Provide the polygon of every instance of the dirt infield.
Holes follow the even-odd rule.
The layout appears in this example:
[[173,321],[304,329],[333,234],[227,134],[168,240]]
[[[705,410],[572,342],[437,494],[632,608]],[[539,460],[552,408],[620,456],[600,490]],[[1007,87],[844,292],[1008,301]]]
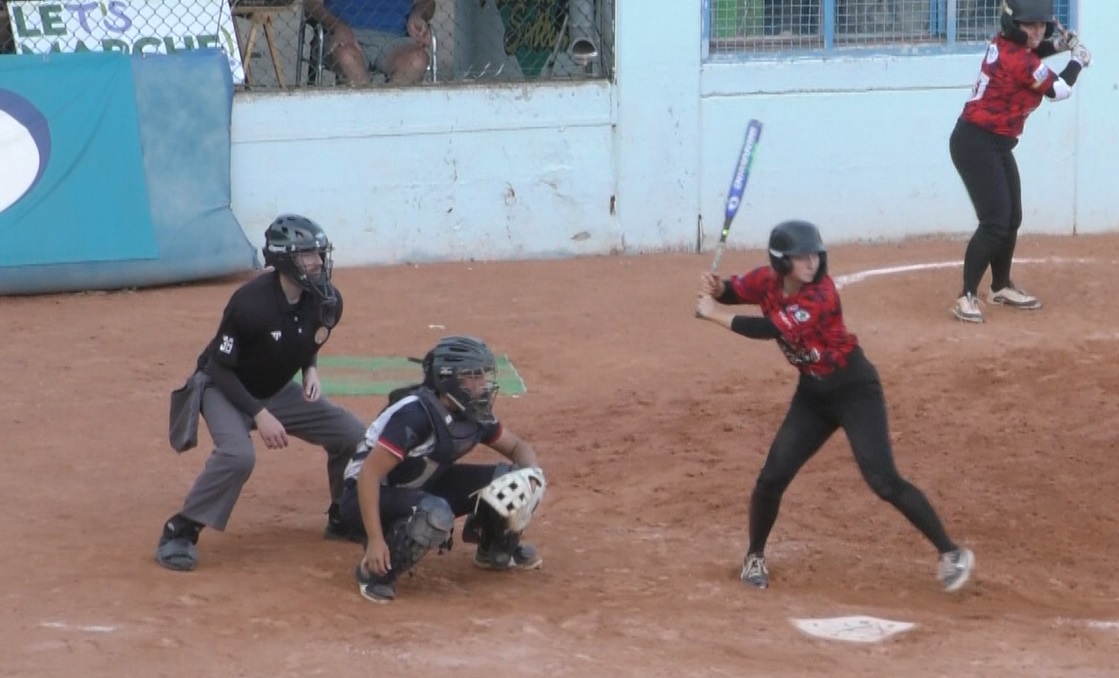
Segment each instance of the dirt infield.
[[[944,595],[935,581],[935,552],[906,521],[864,487],[842,436],[829,443],[791,486],[770,543],[771,589],[749,591],[736,580],[745,545],[747,495],[794,387],[795,373],[772,344],[752,342],[692,318],[693,294],[709,255],[658,255],[541,262],[451,264],[338,270],[335,279],[346,296],[345,316],[325,355],[418,355],[443,332],[475,333],[512,358],[529,388],[520,398],[500,398],[497,410],[506,425],[535,444],[549,475],[549,495],[528,536],[546,555],[543,571],[498,574],[472,568],[469,547],[425,559],[390,606],[361,600],[351,575],[360,547],[322,540],[327,494],[323,452],[299,442],[283,453],[263,450],[226,533],[203,532],[198,571],[184,575],[160,569],[152,558],[162,519],[178,508],[210,445],[176,457],[166,442],[167,394],[185,378],[239,279],[149,291],[0,299],[6,328],[0,351],[7,391],[0,421],[5,451],[0,486],[1,676],[415,676],[906,675],[1110,676],[1119,671],[1119,500],[1115,448],[1119,334],[1114,295],[1119,287],[1119,237],[1022,238],[1015,279],[1046,302],[1039,313],[985,306],[986,325],[964,325],[949,317],[965,242],[924,241],[831,249],[831,271],[841,282],[847,321],[884,377],[899,467],[939,508],[953,536],[977,552],[976,579],[957,595]],[[862,614],[917,623],[916,629],[876,645],[823,641],[800,634],[789,619]],[[760,251],[732,251],[723,259],[723,272],[742,272],[765,261]],[[337,398],[368,421],[384,403],[380,397]],[[878,268],[942,262],[947,266],[854,279],[842,277]]]

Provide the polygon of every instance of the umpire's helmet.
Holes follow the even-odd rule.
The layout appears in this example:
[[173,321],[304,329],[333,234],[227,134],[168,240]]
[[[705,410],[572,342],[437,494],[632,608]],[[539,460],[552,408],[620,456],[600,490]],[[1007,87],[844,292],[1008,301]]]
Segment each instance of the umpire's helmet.
[[498,391],[496,376],[496,361],[493,353],[482,340],[471,336],[454,335],[442,338],[424,359],[425,381],[433,386],[437,393],[450,399],[456,408],[469,420],[483,424],[493,423],[496,419],[491,411]]
[[1000,21],[1002,34],[1009,39],[1019,44],[1025,45],[1027,41],[1027,34],[1017,25],[1021,23],[1046,22],[1045,38],[1051,37],[1055,29],[1055,21],[1052,0],[1003,0]]
[[778,274],[783,276],[789,273],[792,268],[790,257],[815,253],[819,255],[819,266],[813,282],[817,282],[826,274],[827,266],[826,251],[818,228],[810,222],[799,220],[789,220],[776,225],[771,232],[769,240],[769,256],[771,265]]
[[[324,302],[324,323],[329,327],[334,326],[327,314],[332,312],[337,303],[337,294],[331,283],[333,246],[321,227],[309,218],[293,214],[285,214],[277,217],[266,229],[263,251],[265,264],[288,276],[302,288],[319,296]],[[297,255],[305,252],[317,252],[322,265],[317,272],[308,271],[300,262]]]

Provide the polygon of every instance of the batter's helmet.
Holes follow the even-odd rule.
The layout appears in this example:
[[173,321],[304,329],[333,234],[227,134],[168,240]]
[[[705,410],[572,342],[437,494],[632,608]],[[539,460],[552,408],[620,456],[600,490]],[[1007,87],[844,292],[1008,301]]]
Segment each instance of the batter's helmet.
[[1027,41],[1027,35],[1017,24],[1026,23],[1042,22],[1046,23],[1045,39],[1051,37],[1055,29],[1055,21],[1052,0],[1003,0],[1000,21],[1002,34],[1009,39],[1019,44],[1025,45]]
[[769,238],[769,256],[771,265],[779,275],[787,275],[792,269],[790,257],[816,253],[820,256],[819,266],[813,282],[818,282],[826,273],[827,266],[826,251],[817,227],[810,222],[799,220],[790,220],[781,223],[774,227]]
[[496,361],[492,352],[482,340],[468,336],[455,335],[442,338],[425,357],[426,382],[433,385],[437,394],[447,396],[466,418],[477,423],[486,424],[496,421],[492,409],[498,389],[496,378]]
[[[300,287],[317,295],[324,301],[324,311],[337,305],[337,294],[331,283],[333,247],[322,228],[310,219],[299,215],[285,214],[277,217],[266,230],[263,251],[265,264],[271,266],[297,283]],[[310,272],[301,264],[297,255],[305,252],[316,252],[322,264],[318,272]],[[327,318],[324,314],[324,323],[332,327],[333,323],[326,322]]]

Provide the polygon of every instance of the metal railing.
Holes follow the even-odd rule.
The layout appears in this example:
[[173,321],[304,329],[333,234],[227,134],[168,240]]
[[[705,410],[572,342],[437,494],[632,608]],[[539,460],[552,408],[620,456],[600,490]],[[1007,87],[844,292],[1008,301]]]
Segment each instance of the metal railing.
[[[7,31],[0,29],[0,47],[10,31],[9,51],[36,53],[49,51],[110,50],[160,53],[218,45],[230,54],[235,76],[249,89],[363,85],[338,77],[340,46],[347,20],[366,43],[360,46],[367,59],[370,86],[395,85],[389,66],[394,49],[414,43],[429,58],[425,83],[600,78],[612,78],[615,0],[118,0],[96,3],[68,3],[57,0],[0,0],[12,17],[0,17]],[[411,9],[433,4],[426,15],[430,36],[410,39],[407,26]]]

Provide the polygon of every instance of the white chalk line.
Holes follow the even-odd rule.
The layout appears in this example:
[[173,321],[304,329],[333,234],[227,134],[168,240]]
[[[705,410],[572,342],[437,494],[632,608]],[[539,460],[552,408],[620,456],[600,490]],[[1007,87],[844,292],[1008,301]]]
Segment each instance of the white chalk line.
[[[869,278],[901,273],[948,268],[960,268],[963,264],[962,260],[922,263],[879,268],[832,277],[837,289],[849,284],[860,282]],[[1046,257],[1044,258],[1034,258],[1014,259],[1013,264],[1026,264],[1049,263],[1061,264],[1074,263],[1092,263],[1094,259],[1084,258]]]
[[111,633],[118,629],[113,626],[89,625],[75,625],[63,622],[49,621],[40,623],[40,627],[64,630],[75,630],[93,633]]

